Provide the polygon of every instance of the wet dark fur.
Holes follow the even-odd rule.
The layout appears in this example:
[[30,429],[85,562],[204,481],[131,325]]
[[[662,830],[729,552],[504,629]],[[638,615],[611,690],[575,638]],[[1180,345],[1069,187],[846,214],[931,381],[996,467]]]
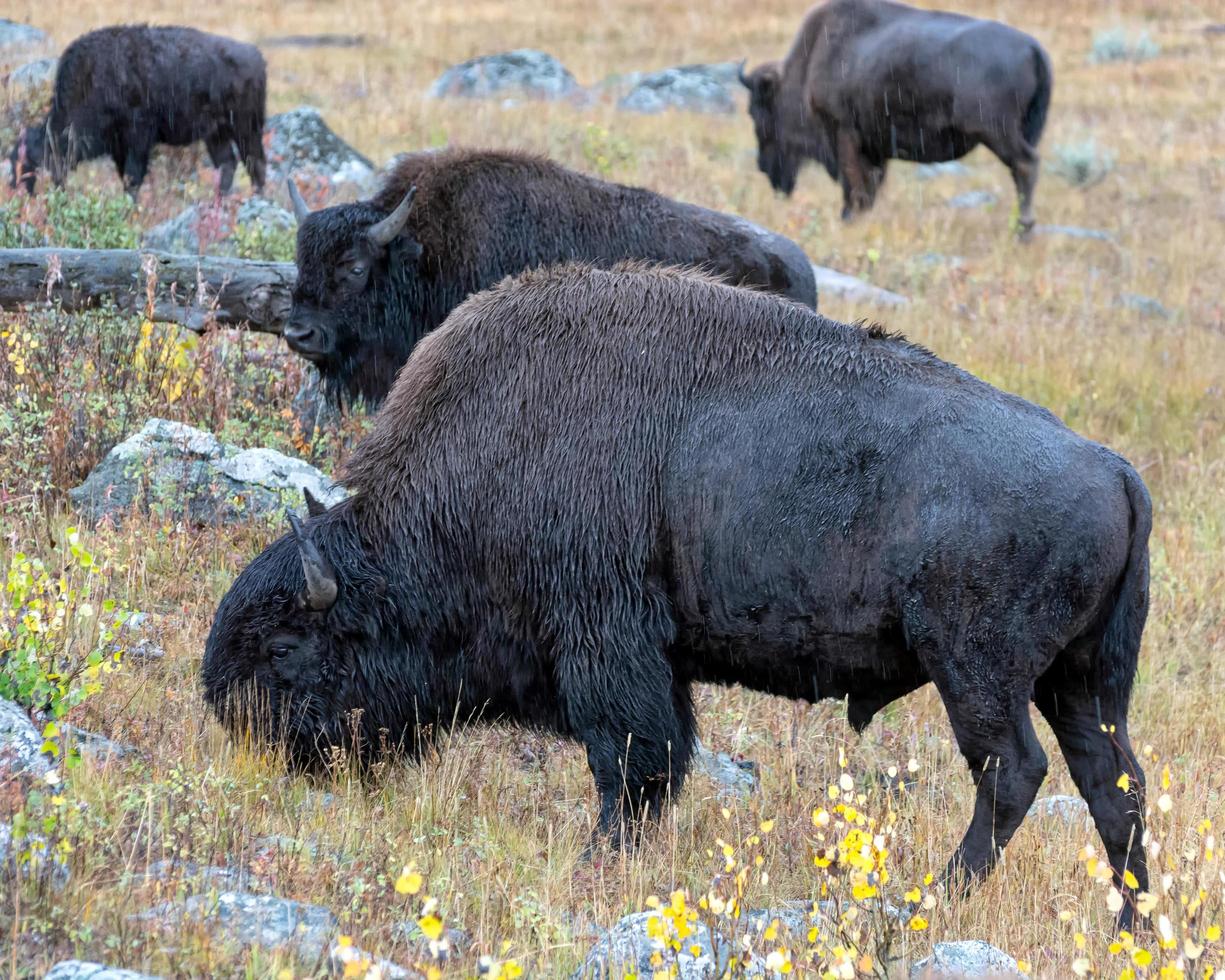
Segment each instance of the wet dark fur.
[[1035,39],[1003,24],[944,12],[921,10],[886,0],[830,0],[809,12],[785,61],[759,66],[747,79],[759,150],[758,163],[775,188],[790,195],[804,160],[818,161],[844,187],[844,218],[871,207],[891,159],[931,162],[958,159],[983,142],[1012,171],[1021,199],[1021,222],[1033,224],[1030,204],[1038,170],[1038,148],[1053,87],[1050,59]]
[[[440,324],[464,298],[526,269],[577,259],[605,267],[629,258],[696,266],[740,284],[779,293],[814,308],[818,299],[811,264],[796,244],[737,217],[670,200],[647,190],[617,185],[578,173],[539,157],[517,153],[460,149],[404,156],[373,200],[313,212],[300,226],[297,259],[299,271],[290,333],[297,324],[326,334],[330,353],[316,361],[333,397],[380,402],[417,341]],[[395,208],[411,185],[419,189],[405,232],[384,254],[363,250],[370,269],[362,288],[345,292],[342,257],[358,249],[366,229]]]
[[185,27],[115,26],[83,34],[66,48],[58,63],[51,111],[42,125],[27,130],[9,157],[14,164],[13,187],[17,181],[17,160],[22,159],[24,187],[33,193],[36,171],[46,164],[58,185],[79,162],[109,156],[128,190],[135,196],[143,182],[155,144],[181,146],[204,140],[213,164],[221,170],[221,191],[229,190],[238,158],[242,160],[257,191],[262,188],[266,169],[262,140],[265,115],[266,72],[263,58],[254,46]]
[[[893,334],[830,321],[796,304],[675,270],[563,268],[530,273],[471,298],[417,347],[346,473],[354,497],[309,521],[315,542],[338,575],[339,599],[327,613],[303,613],[295,602],[304,580],[292,537],[274,543],[241,574],[218,609],[202,666],[206,698],[225,717],[228,696],[255,683],[303,765],[335,745],[352,748],[345,716],[360,708],[363,753],[384,738],[414,750],[416,724],[445,725],[452,717],[513,720],[583,742],[601,798],[600,827],[614,834],[682,787],[695,729],[690,690],[695,680],[739,685],[797,699],[846,698],[851,724],[861,730],[883,705],[931,681],[937,686],[979,789],[973,821],[950,866],[950,875],[986,873],[1021,821],[1047,770],[1028,712],[1033,700],[1051,724],[1119,873],[1127,865],[1146,886],[1137,814],[1143,812],[1143,775],[1127,739],[1127,709],[1146,614],[1150,504],[1144,484],[1125,459],[1071,432],[1047,411],[992,387]],[[290,637],[291,652],[269,656],[269,637]],[[1133,777],[1127,794],[1114,785],[1124,770]]]

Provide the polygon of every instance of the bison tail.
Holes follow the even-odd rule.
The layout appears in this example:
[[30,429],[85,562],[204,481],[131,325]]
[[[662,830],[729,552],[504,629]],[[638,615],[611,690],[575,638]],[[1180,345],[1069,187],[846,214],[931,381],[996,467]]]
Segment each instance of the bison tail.
[[1148,611],[1149,558],[1148,541],[1152,525],[1151,498],[1141,478],[1129,465],[1125,470],[1124,482],[1131,513],[1129,547],[1127,561],[1103,637],[1099,654],[1099,672],[1103,699],[1125,719],[1138,663],[1142,635]]
[[1052,70],[1048,56],[1042,48],[1035,44],[1032,51],[1036,76],[1036,85],[1022,121],[1022,132],[1027,143],[1032,147],[1036,147],[1042,135],[1051,98],[1053,83]]

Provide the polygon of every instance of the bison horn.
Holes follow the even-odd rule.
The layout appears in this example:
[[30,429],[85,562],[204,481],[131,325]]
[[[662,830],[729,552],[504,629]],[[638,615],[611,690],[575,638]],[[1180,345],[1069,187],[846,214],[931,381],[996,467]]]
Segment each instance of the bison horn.
[[338,585],[328,563],[324,560],[312,538],[295,514],[287,515],[300,553],[307,588],[302,595],[303,604],[310,610],[320,612],[328,610],[335,603],[338,593]]
[[315,517],[324,514],[328,509],[326,504],[314,496],[309,487],[303,485],[302,489],[307,512],[310,517]]
[[747,63],[747,59],[743,59],[737,67],[737,77],[740,83],[746,88],[751,90],[753,86],[751,80],[745,73],[745,68]]
[[310,209],[302,197],[298,188],[295,182],[292,178],[287,178],[287,185],[289,197],[291,201],[296,220],[300,223],[311,213]]
[[417,189],[414,185],[409,190],[401,202],[390,215],[371,226],[368,232],[369,239],[377,246],[381,248],[385,247],[402,231],[411,210]]

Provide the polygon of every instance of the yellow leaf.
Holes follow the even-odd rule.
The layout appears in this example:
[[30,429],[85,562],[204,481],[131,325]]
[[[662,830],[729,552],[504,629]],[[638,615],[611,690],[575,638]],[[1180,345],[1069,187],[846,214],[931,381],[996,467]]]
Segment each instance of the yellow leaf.
[[1074,960],[1071,965],[1073,973],[1079,977],[1086,977],[1091,975],[1092,969],[1092,965],[1089,958],[1081,957]]
[[1158,809],[1163,813],[1167,813],[1171,810],[1173,805],[1172,800],[1168,793],[1164,793],[1158,798],[1157,803]]
[[1116,913],[1122,909],[1124,903],[1122,895],[1117,888],[1112,886],[1109,891],[1106,904],[1109,911]]
[[395,883],[395,889],[397,893],[407,895],[414,895],[419,892],[423,884],[423,876],[419,873],[406,867]]
[[1028,975],[1032,971],[1032,967],[1029,961],[1021,959],[1017,961],[1018,970],[1023,973]]
[[443,923],[438,917],[432,914],[426,914],[418,919],[418,926],[427,939],[434,941],[438,940],[442,934],[443,930]]
[[928,921],[921,916],[915,914],[909,921],[909,928],[913,931],[922,931],[928,928]]
[[773,828],[775,824],[775,820],[763,820],[760,825],[760,831],[763,833],[769,833]]
[[1116,782],[1116,786],[1125,792],[1129,791],[1130,785],[1130,779],[1127,773],[1122,773]]
[[921,898],[921,892],[919,888],[915,887],[904,894],[904,899],[908,902],[918,902]]
[[1127,868],[1124,872],[1124,884],[1130,889],[1135,890],[1139,888],[1139,883],[1132,871]]

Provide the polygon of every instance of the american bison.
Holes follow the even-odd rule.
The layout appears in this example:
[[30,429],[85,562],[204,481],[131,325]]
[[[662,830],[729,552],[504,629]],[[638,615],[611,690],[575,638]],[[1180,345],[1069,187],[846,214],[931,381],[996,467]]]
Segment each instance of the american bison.
[[27,128],[11,153],[13,187],[19,182],[33,194],[37,171],[45,165],[58,186],[80,162],[109,155],[127,189],[135,198],[145,177],[155,144],[183,146],[203,139],[213,165],[219,169],[221,192],[230,190],[239,156],[256,190],[261,190],[266,176],[262,137],[265,117],[266,71],[263,57],[254,46],[184,27],[114,26],[83,34],[66,48],[58,63],[50,112],[41,126]]
[[582,742],[600,795],[599,828],[618,840],[680,788],[691,761],[694,682],[732,684],[802,700],[847,699],[850,725],[861,731],[884,705],[932,681],[978,787],[973,817],[947,872],[958,879],[986,873],[1022,821],[1048,769],[1028,711],[1034,701],[1055,734],[1120,877],[1127,868],[1145,888],[1143,774],[1128,741],[1127,713],[1148,605],[1149,493],[1122,457],[1073,433],[1049,412],[983,382],[895,334],[830,321],[796,303],[673,269],[563,267],[533,271],[471,298],[417,347],[345,473],[353,497],[294,526],[242,571],[217,609],[201,666],[205,697],[225,725],[275,740],[296,767],[317,768],[335,752],[349,752],[368,765],[388,747],[416,753],[424,736],[457,718],[516,721]]
[[802,162],[815,159],[843,187],[843,219],[871,208],[891,158],[929,163],[957,159],[983,143],[1010,169],[1019,196],[1019,228],[1026,233],[1034,224],[1032,200],[1039,169],[1038,147],[1052,92],[1051,60],[1036,39],[1001,23],[950,13],[917,9],[889,0],[831,0],[809,12],[784,62],[765,63],[740,79],[750,92],[750,110],[758,144],[758,164],[775,189],[791,195]]
[[795,243],[740,218],[671,200],[647,190],[617,185],[574,172],[548,160],[519,153],[454,149],[403,156],[372,200],[309,212],[291,180],[290,190],[300,222],[297,253],[298,278],[285,337],[291,349],[317,364],[327,389],[336,401],[381,402],[416,342],[467,297],[512,274],[563,261],[582,260],[604,267],[628,258],[697,266],[735,282],[780,293],[814,308],[818,299],[810,261]]

